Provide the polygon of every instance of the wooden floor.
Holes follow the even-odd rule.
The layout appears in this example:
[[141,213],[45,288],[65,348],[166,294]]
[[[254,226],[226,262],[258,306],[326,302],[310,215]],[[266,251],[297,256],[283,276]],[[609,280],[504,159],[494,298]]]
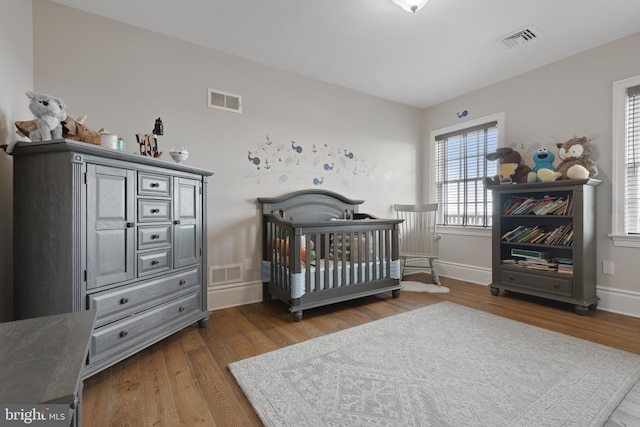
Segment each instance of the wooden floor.
[[[227,368],[229,363],[368,322],[442,301],[449,301],[547,329],[640,354],[640,319],[597,310],[588,316],[575,315],[571,306],[510,293],[492,297],[487,286],[478,285],[442,278],[443,284],[452,290],[446,294],[402,292],[399,298],[393,299],[389,293],[306,311],[301,322],[293,322],[285,305],[279,302],[257,303],[213,312],[207,328],[201,329],[194,325],[85,380],[83,399],[83,423],[84,427],[133,426],[263,426]],[[609,422],[608,426],[640,425],[629,423],[640,421],[640,387],[635,387],[633,399],[627,398]],[[412,280],[429,279],[418,274]]]

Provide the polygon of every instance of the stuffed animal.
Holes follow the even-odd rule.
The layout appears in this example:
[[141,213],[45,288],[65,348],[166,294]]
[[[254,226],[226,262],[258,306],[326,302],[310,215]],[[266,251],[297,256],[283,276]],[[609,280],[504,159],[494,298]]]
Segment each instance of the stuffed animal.
[[555,181],[561,177],[561,173],[551,169],[542,168],[544,169],[540,169],[537,173],[537,182],[551,182]]
[[589,158],[592,151],[592,145],[587,137],[575,137],[576,136],[563,143],[558,143],[555,145],[559,148],[558,154],[561,161],[556,170],[561,174],[561,179],[585,179],[590,177],[594,177],[598,174],[598,170],[594,161]]
[[555,181],[560,175],[555,173],[555,168],[552,163],[555,159],[555,155],[546,148],[539,148],[533,156],[533,160],[535,164],[528,178],[528,182],[544,182]]
[[487,160],[499,160],[498,175],[492,178],[485,178],[486,184],[493,185],[503,183],[526,183],[531,169],[530,167],[521,163],[522,161],[521,155],[516,151],[511,148],[506,147],[502,147],[497,149],[495,153],[489,153],[485,156]]
[[55,139],[62,139],[62,127],[61,122],[67,118],[66,106],[62,100],[46,95],[38,95],[32,92],[26,92],[27,97],[30,99],[29,109],[36,118],[37,129],[29,133],[29,138],[33,141],[39,141]]
[[[95,131],[83,124],[87,116],[83,116],[75,120],[68,116],[61,122],[62,128],[62,138],[85,142],[96,145],[100,145],[100,135]],[[18,134],[25,137],[29,137],[30,133],[37,129],[37,120],[24,121],[16,121],[15,124]]]

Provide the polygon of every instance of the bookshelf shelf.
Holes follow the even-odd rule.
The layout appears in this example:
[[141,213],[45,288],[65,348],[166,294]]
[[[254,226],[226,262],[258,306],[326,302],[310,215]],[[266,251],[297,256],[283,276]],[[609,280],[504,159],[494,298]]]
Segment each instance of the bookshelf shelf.
[[573,304],[578,314],[585,314],[590,310],[595,310],[599,299],[596,294],[595,278],[596,274],[595,231],[596,187],[602,182],[594,179],[580,180],[564,180],[547,183],[492,185],[488,187],[493,193],[492,258],[492,282],[490,289],[493,295],[499,295],[502,289],[561,301]]

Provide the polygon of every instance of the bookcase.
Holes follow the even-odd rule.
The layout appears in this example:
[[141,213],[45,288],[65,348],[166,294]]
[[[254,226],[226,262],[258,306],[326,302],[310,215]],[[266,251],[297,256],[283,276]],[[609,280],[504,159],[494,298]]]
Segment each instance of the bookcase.
[[574,305],[577,314],[587,314],[589,310],[595,310],[599,299],[596,294],[596,238],[595,234],[596,188],[602,182],[594,179],[579,180],[565,180],[543,183],[487,185],[493,193],[492,232],[492,282],[490,286],[491,293],[496,296],[503,290],[516,292],[565,302]]

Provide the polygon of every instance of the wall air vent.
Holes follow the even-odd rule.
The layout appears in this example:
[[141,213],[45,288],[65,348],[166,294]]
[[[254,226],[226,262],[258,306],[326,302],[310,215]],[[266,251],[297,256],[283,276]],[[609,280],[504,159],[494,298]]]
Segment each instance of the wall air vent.
[[220,285],[224,284],[241,282],[242,276],[241,264],[237,264],[233,265],[219,266],[214,267],[210,267],[209,273],[210,283],[212,285]]
[[242,111],[242,107],[241,96],[228,93],[212,89],[208,89],[208,105],[210,108],[214,108],[241,113]]
[[532,26],[528,26],[523,28],[509,34],[505,36],[500,39],[503,43],[509,47],[516,47],[535,40],[540,36],[540,32]]

